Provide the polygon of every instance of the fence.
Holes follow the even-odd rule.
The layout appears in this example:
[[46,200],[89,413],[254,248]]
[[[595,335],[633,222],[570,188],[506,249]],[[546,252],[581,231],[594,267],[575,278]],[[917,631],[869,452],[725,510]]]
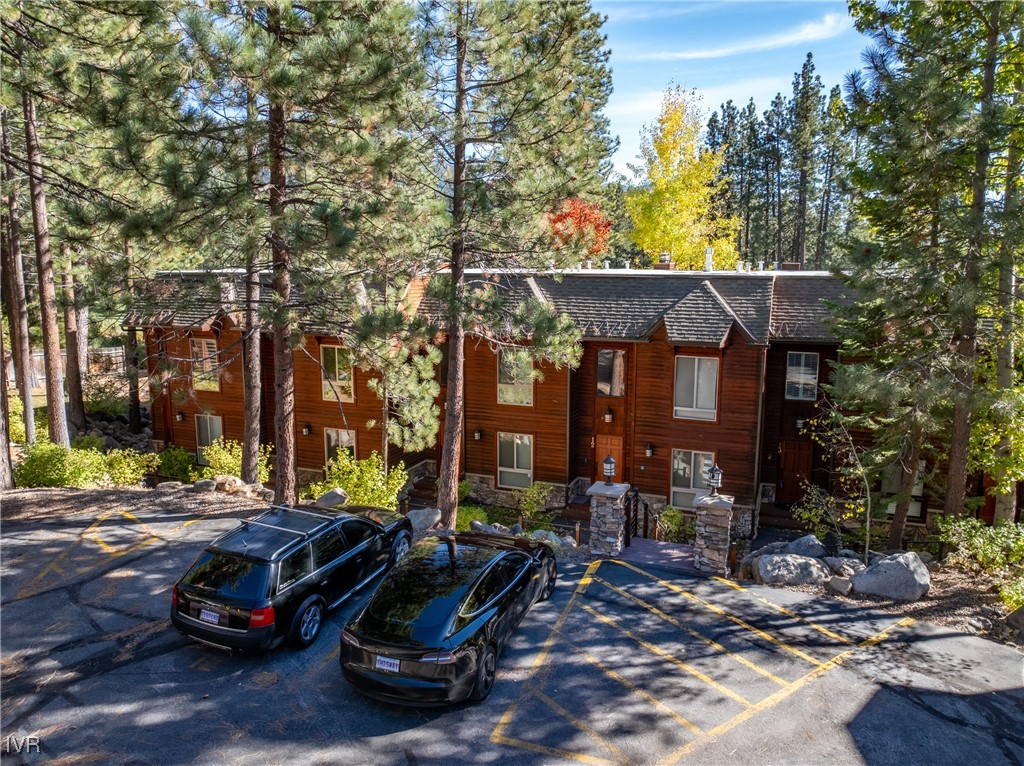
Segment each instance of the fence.
[[[88,349],[87,374],[125,374],[125,356],[123,347],[106,347]],[[30,366],[31,383],[34,390],[42,390],[45,386],[45,368],[44,355],[42,351],[37,351],[32,354]],[[4,375],[4,383],[10,388],[14,388],[15,372],[13,359],[9,354],[5,354]],[[62,373],[66,366],[66,354],[62,351],[61,355]]]

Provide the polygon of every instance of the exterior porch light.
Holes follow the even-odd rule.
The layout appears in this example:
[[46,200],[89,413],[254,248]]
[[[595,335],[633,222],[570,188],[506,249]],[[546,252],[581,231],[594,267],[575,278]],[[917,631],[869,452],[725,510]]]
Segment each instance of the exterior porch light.
[[474,440],[478,441],[482,439],[483,434],[482,429],[478,427],[474,431]]
[[612,408],[608,405],[604,414],[604,420],[607,424],[613,422],[614,418],[614,414]]
[[645,448],[645,456],[650,457],[654,455],[655,446],[652,442],[648,442]]
[[616,462],[610,454],[603,460],[603,473],[606,479],[605,484],[610,486],[612,483],[613,476],[614,478]]
[[182,411],[178,411],[175,416],[176,421],[181,422],[185,421],[185,413]]
[[805,418],[801,416],[798,416],[795,421],[797,430],[802,430],[805,425]]
[[723,471],[715,463],[708,472],[708,485],[711,490],[710,495],[718,495],[718,490],[722,484],[722,479]]
[[310,423],[305,423],[302,427],[302,435],[307,436],[312,433],[312,427]]

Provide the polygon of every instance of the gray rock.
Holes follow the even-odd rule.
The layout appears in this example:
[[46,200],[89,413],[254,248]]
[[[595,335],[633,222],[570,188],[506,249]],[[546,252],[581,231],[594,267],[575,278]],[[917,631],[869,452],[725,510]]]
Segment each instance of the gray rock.
[[788,544],[784,549],[784,553],[800,556],[805,556],[815,558],[820,558],[826,556],[828,552],[826,548],[818,539],[815,535],[811,534],[800,538]]
[[432,527],[440,521],[441,517],[441,513],[439,509],[435,508],[417,508],[409,511],[407,516],[412,524],[415,531],[422,532]]
[[193,490],[202,493],[207,493],[216,491],[217,485],[213,479],[203,479],[195,482],[193,485]]
[[179,481],[165,481],[156,485],[155,489],[159,491],[176,491],[182,488],[185,485]]
[[274,502],[275,494],[274,490],[269,489],[265,489],[262,494],[262,499],[267,502],[270,503]]
[[501,534],[497,528],[482,521],[474,519],[470,523],[470,529],[475,532],[487,534]]
[[319,497],[315,502],[315,505],[325,508],[333,508],[337,506],[342,506],[347,504],[349,500],[349,496],[347,492],[340,488],[333,488]]
[[934,558],[932,554],[926,551],[914,551],[914,552],[922,562],[923,564],[928,565]]
[[261,483],[252,483],[254,484],[243,485],[242,493],[249,497],[256,499],[260,499],[264,496],[265,488]]
[[836,576],[829,579],[825,586],[827,590],[838,595],[848,596],[853,588],[851,581],[848,578]]
[[214,475],[213,479],[219,491],[233,493],[244,484],[240,478],[235,476],[224,474]]
[[782,552],[790,543],[782,541],[780,542],[770,543],[742,557],[740,564],[745,563],[749,564],[759,557],[765,555]]
[[835,557],[824,557],[825,564],[837,575],[844,578],[848,578],[866,568],[863,562],[855,558]]
[[524,531],[522,525],[516,522],[510,529],[510,534],[516,536],[524,536]]
[[114,438],[110,436],[104,436],[104,450],[113,450],[120,449],[121,447],[120,443]]
[[1009,614],[1006,618],[1006,623],[1013,628],[1022,634],[1024,634],[1024,605]]
[[928,570],[914,553],[905,552],[882,558],[863,571],[851,577],[854,589],[858,593],[874,595],[901,601],[913,601],[919,599],[928,592],[930,585],[930,576]]
[[554,545],[561,545],[561,539],[554,533],[547,530],[539,529],[534,531],[531,535],[534,539]]
[[862,559],[861,554],[851,549],[845,548],[839,551],[839,557],[843,558],[847,558]]
[[767,584],[801,585],[812,584],[822,584],[828,581],[832,576],[831,571],[817,558],[806,556],[790,554],[770,554],[758,558],[756,567],[754,571],[755,580]]
[[974,630],[979,633],[985,633],[991,631],[992,626],[992,622],[988,619],[984,617],[972,617],[967,619],[967,624]]
[[560,538],[560,544],[565,547],[573,548],[577,547],[575,539],[569,535]]
[[494,523],[496,524],[491,525],[498,533],[503,534],[510,534],[510,528],[506,526],[499,523]]

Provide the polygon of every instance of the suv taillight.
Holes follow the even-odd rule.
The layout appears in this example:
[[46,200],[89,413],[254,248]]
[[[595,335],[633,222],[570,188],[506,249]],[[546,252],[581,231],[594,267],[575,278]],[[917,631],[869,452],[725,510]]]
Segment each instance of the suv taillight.
[[268,608],[256,609],[251,610],[249,623],[250,627],[260,627],[273,625],[275,621],[275,615],[273,606]]
[[178,604],[178,589],[176,585],[172,589],[171,599],[172,603],[172,608],[176,608]]
[[361,648],[358,639],[351,632],[344,628],[341,633],[341,641],[344,643],[357,648]]
[[420,662],[441,665],[454,664],[456,661],[454,654],[448,651],[437,651],[423,655],[419,660]]

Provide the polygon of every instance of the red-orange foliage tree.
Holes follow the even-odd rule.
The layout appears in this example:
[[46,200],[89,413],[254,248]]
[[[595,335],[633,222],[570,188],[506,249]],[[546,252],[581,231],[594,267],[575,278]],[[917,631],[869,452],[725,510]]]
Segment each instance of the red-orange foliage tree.
[[573,197],[565,200],[557,213],[550,214],[550,224],[557,242],[562,246],[573,245],[584,246],[588,255],[598,255],[608,250],[609,238],[612,228],[612,222],[603,212],[599,204]]

